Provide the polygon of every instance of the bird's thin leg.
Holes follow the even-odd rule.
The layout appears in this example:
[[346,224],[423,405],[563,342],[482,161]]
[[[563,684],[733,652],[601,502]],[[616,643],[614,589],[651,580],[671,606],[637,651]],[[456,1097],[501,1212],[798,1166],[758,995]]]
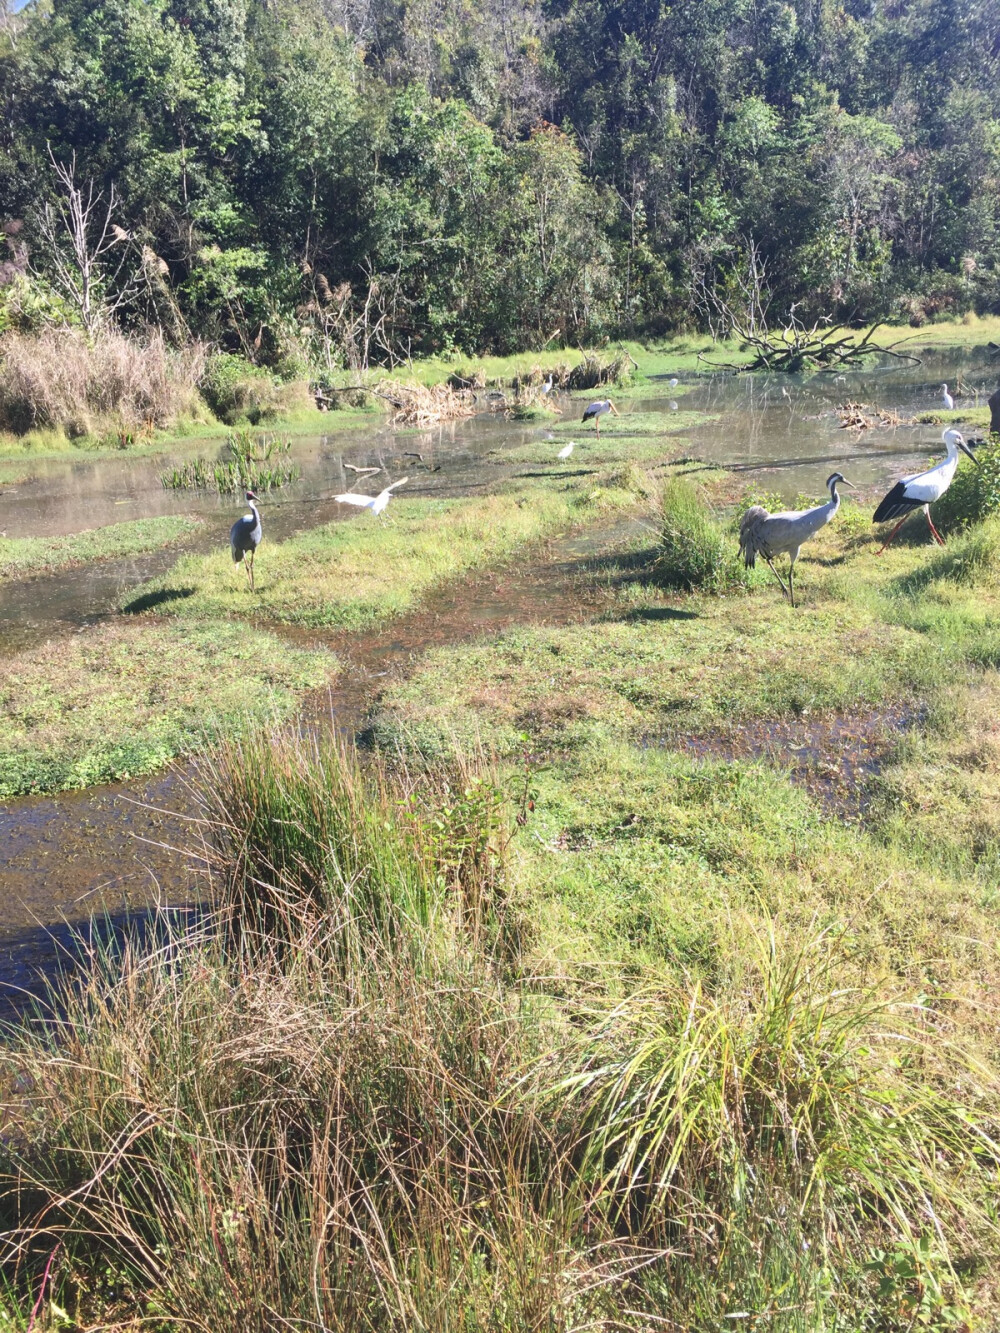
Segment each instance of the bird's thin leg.
[[939,545],[945,546],[945,542],[938,532],[934,525],[930,515],[929,506],[925,506],[924,510],[932,535]]
[[793,576],[794,564],[794,560],[790,561],[789,574],[789,596],[791,607],[794,608],[795,604],[794,599]]
[[765,557],[766,562],[777,580],[782,589],[784,595],[788,596],[789,594],[784,582],[778,573],[770,558]]
[[255,591],[254,570],[254,552],[250,551],[248,559],[248,569],[251,592]]
[[596,436],[597,440],[599,440],[599,416],[595,418]]
[[882,546],[876,553],[876,555],[881,555],[897,534],[909,515],[905,515],[896,526]]

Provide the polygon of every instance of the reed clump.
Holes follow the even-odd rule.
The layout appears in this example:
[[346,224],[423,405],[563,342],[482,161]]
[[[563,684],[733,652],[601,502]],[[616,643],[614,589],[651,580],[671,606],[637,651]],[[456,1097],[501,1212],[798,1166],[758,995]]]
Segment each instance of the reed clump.
[[62,1309],[157,1320],[164,1328],[532,1329],[712,1327],[749,1308],[778,1330],[911,1326],[914,1308],[954,1324],[966,1311],[951,1247],[982,1245],[991,1228],[987,1199],[998,1161],[990,1126],[997,1099],[991,1073],[953,1050],[941,1015],[839,984],[840,944],[820,931],[796,942],[768,937],[741,981],[637,993],[616,1007],[549,982],[495,946],[516,910],[505,888],[514,832],[530,813],[531,787],[478,760],[447,772],[410,773],[384,765],[367,771],[338,743],[310,735],[263,732],[204,763],[216,913],[185,934],[170,922],[90,955],[82,974],[53,987],[51,1011],[15,1025],[0,1056],[5,1099],[0,1234],[12,1288],[35,1294],[46,1259],[59,1247],[51,1291]]
[[33,334],[7,333],[0,342],[0,428],[22,435],[35,428],[56,428],[73,437],[111,429],[117,441],[134,439],[152,427],[165,425],[197,410],[199,399],[197,388],[205,363],[205,349],[198,343],[172,350],[158,332],[143,342],[108,327],[89,341],[80,330],[48,329]]
[[237,494],[248,489],[258,492],[267,492],[291,483],[300,476],[300,468],[289,460],[292,444],[290,437],[255,435],[248,429],[232,432],[226,442],[231,457],[215,464],[202,458],[187,461],[179,467],[161,473],[161,483],[165,489],[210,489],[222,494]]
[[752,585],[755,578],[754,572],[744,567],[731,529],[713,514],[702,492],[689,480],[682,476],[669,479],[662,489],[659,514],[660,532],[659,550],[651,568],[651,579],[663,587],[720,594],[742,590]]

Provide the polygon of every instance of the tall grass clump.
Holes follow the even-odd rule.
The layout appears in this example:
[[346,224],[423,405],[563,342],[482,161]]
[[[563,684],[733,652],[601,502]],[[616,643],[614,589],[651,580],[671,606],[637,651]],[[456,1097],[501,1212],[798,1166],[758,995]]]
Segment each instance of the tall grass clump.
[[[922,1262],[946,1301],[957,1292],[951,1261],[991,1212],[989,1197],[1000,1150],[993,1134],[994,1075],[975,1059],[958,1054],[949,1043],[946,1024],[922,1007],[836,986],[829,966],[836,953],[822,936],[786,951],[771,937],[762,943],[755,975],[742,991],[713,997],[696,985],[627,1000],[591,1033],[570,1075],[545,1093],[553,1113],[577,1110],[581,1172],[592,1177],[617,1223],[690,1258],[671,1275],[675,1316],[683,1326],[715,1326],[735,1309],[758,1308],[776,1290],[784,1290],[785,1303],[829,1299],[834,1283],[847,1328],[893,1264],[886,1256],[905,1256],[910,1266],[890,1294],[903,1310],[920,1296]],[[794,1327],[831,1327],[819,1318],[806,1318]]]
[[274,375],[236,354],[216,352],[207,360],[200,381],[201,392],[214,414],[227,425],[235,425],[244,422],[256,425],[278,414],[281,401],[280,384]]
[[199,343],[178,351],[168,347],[159,332],[144,342],[108,328],[89,341],[80,330],[47,329],[35,334],[7,333],[0,342],[0,428],[19,434],[41,427],[61,429],[71,436],[80,436],[113,424],[117,433],[126,439],[148,426],[161,426],[195,410],[198,402],[197,386],[206,357]]
[[934,505],[934,518],[937,525],[951,530],[969,528],[990,518],[1000,516],[1000,436],[993,435],[975,450],[976,465],[971,462],[962,461],[947,491]]
[[227,443],[231,457],[219,463],[212,464],[201,458],[187,461],[181,466],[161,474],[161,484],[167,489],[213,489],[222,494],[234,494],[248,489],[265,492],[281,487],[297,479],[300,474],[298,466],[288,461],[291,445],[290,438],[255,436],[248,430],[239,430],[228,436]]
[[700,490],[685,477],[674,477],[664,485],[661,498],[659,551],[652,567],[652,579],[663,587],[720,594],[744,589],[754,582],[754,573],[745,568],[739,557],[737,544],[730,529],[714,516]]

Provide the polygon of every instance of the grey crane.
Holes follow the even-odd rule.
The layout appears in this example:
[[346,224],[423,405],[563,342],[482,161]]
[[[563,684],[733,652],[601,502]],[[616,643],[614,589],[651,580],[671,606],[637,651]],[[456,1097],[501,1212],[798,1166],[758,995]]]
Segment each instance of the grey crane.
[[245,563],[251,590],[255,591],[253,566],[255,552],[262,538],[262,527],[260,515],[256,506],[257,497],[252,491],[246,490],[246,499],[252,512],[243,516],[232,525],[230,536],[232,556],[234,563],[240,563],[247,556]]
[[[840,507],[840,497],[837,488],[838,483],[857,489],[838,472],[831,475],[826,481],[831,497],[830,502],[802,511],[784,511],[771,514],[763,506],[755,505],[748,510],[741,521],[739,535],[740,550],[748,568],[754,567],[757,555],[762,555],[794,608],[793,570],[801,545],[818,532],[834,517]],[[784,583],[774,566],[773,558],[781,553],[788,553],[790,561],[788,587]]]

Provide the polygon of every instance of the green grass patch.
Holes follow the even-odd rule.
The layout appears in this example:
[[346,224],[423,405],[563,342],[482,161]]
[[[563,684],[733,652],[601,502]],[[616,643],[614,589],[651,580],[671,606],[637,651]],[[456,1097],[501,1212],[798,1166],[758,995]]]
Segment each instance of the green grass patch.
[[270,635],[235,626],[163,626],[128,622],[108,624],[7,659],[0,669],[0,697],[6,722],[0,744],[0,796],[7,798],[26,793],[76,788],[146,774],[221,734],[240,730],[249,721],[285,717],[293,711],[298,693],[327,680],[337,664],[327,652],[299,650]]
[[178,516],[159,516],[145,519],[132,520],[68,536],[33,538],[0,538],[0,577],[14,577],[52,571],[104,559],[123,558],[160,549],[179,541],[200,526],[200,520]]
[[149,610],[196,618],[239,617],[351,629],[365,628],[408,609],[436,583],[478,565],[508,558],[525,544],[609,506],[633,504],[636,498],[626,479],[609,478],[582,497],[557,488],[537,487],[529,494],[506,493],[473,500],[416,500],[395,497],[384,520],[362,513],[312,530],[281,543],[263,542],[255,561],[257,592],[251,595],[241,570],[233,566],[228,551],[182,558],[169,574],[144,585],[129,597],[127,611]]

